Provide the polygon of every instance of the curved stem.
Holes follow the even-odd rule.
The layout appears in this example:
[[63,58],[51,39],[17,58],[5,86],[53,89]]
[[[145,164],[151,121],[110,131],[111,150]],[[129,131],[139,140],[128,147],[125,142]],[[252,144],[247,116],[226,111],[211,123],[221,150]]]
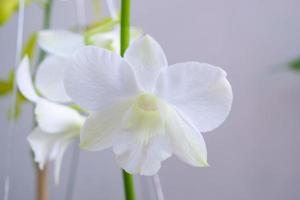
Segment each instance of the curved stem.
[[[120,39],[121,37],[120,46],[121,46],[120,51],[121,56],[123,56],[129,44],[130,38],[130,0],[122,0],[121,5],[121,20]],[[135,200],[135,196],[134,185],[133,176],[128,173],[124,170],[122,171],[123,175],[123,181],[124,185],[125,199],[128,200]]]

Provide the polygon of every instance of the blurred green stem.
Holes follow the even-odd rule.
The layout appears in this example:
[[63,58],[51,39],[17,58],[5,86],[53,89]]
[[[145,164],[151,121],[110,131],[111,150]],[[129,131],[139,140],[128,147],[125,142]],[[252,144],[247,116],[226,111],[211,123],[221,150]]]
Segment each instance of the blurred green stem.
[[[43,23],[42,28],[44,29],[48,29],[50,27],[51,17],[52,10],[53,0],[47,0],[44,5],[44,10]],[[45,53],[43,50],[40,50],[39,56],[38,59],[38,64],[40,64],[43,60],[44,59],[46,54]]]
[[[120,37],[121,39],[120,43],[121,47],[120,52],[121,56],[124,56],[124,54],[129,44],[130,38],[130,0],[122,0],[121,3],[121,22]],[[134,182],[133,177],[133,176],[128,173],[124,170],[122,170],[124,187],[125,197],[126,200],[135,200]]]

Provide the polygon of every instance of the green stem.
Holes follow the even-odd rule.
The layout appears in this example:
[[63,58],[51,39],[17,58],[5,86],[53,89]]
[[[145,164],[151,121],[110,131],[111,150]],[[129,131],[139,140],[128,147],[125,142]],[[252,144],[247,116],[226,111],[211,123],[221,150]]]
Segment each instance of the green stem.
[[[121,3],[121,20],[120,39],[121,37],[120,46],[120,52],[121,56],[123,56],[126,50],[129,45],[130,37],[130,0],[122,0]],[[125,197],[126,200],[135,200],[134,182],[133,177],[133,176],[128,173],[124,170],[122,170],[124,187]]]
[[[42,28],[44,29],[48,29],[50,26],[51,16],[52,10],[53,0],[49,0],[44,3],[44,10],[43,23]],[[45,57],[46,54],[42,49],[39,54],[38,60],[38,64],[40,64],[43,60]]]
[[135,199],[134,182],[133,177],[132,175],[128,173],[124,170],[122,170],[123,178],[124,187],[125,197],[126,200],[135,200]]
[[123,56],[126,50],[129,45],[130,37],[130,0],[122,0],[121,5],[121,28],[120,32],[121,36],[120,38],[121,38],[120,44],[121,42],[121,49],[120,53],[122,57]]

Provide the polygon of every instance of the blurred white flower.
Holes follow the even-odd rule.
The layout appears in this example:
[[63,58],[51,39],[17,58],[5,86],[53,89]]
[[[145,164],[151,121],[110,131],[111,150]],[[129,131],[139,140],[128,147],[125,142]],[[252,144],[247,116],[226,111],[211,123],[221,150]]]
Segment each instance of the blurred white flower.
[[[41,48],[48,53],[57,56],[64,57],[68,57],[70,56],[79,49],[87,45],[92,45],[107,49],[116,52],[120,52],[120,34],[119,25],[116,25],[112,28],[107,31],[99,30],[93,30],[86,32],[85,36],[80,34],[69,31],[63,30],[44,30],[39,32],[38,37],[38,43]],[[142,36],[142,31],[136,28],[131,28],[131,42],[137,39]]]
[[70,97],[81,106],[91,111],[82,129],[80,137],[82,148],[93,151],[102,150],[112,146],[119,165],[129,173],[138,173],[144,175],[153,175],[159,170],[162,161],[168,158],[173,153],[182,160],[193,166],[207,166],[207,152],[205,142],[200,132],[212,131],[223,122],[230,111],[233,97],[231,87],[226,77],[226,73],[220,68],[207,64],[195,62],[181,63],[169,66],[164,53],[159,44],[148,35],[132,43],[126,52],[124,58],[115,53],[96,47],[85,47],[80,50],[71,58],[65,74],[65,88]]
[[[55,161],[55,180],[58,184],[59,178],[60,168],[64,152],[68,145],[78,137],[85,118],[76,111],[68,106],[62,105],[48,101],[47,99],[54,100],[61,102],[68,102],[70,101],[69,97],[65,94],[63,85],[61,80],[57,82],[48,81],[50,76],[54,76],[62,78],[63,74],[59,74],[59,65],[52,65],[56,60],[52,57],[46,58],[44,62],[42,62],[38,69],[35,84],[36,87],[43,97],[38,94],[33,84],[31,77],[29,61],[26,56],[21,62],[21,63],[17,70],[17,82],[20,92],[29,100],[36,104],[35,113],[38,126],[34,129],[28,137],[28,140],[35,156],[35,160],[39,165],[40,169],[43,169],[46,162],[49,161]],[[54,72],[48,70],[52,68],[47,67],[47,72],[44,67],[49,65],[54,66]],[[49,77],[45,76],[48,74]]]

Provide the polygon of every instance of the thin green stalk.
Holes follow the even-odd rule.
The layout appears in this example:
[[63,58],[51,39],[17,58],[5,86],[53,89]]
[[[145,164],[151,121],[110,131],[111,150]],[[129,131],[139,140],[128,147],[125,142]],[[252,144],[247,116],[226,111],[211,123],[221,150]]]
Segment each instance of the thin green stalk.
[[[122,0],[121,3],[121,21],[120,38],[121,38],[120,43],[121,49],[120,47],[120,52],[121,56],[123,56],[126,50],[129,45],[130,37],[130,0]],[[126,200],[135,200],[135,196],[134,183],[133,176],[128,173],[124,170],[122,170],[124,187],[125,197]]]
[[[42,28],[44,29],[48,29],[50,27],[51,17],[52,10],[53,0],[47,0],[44,4],[44,10],[43,23]],[[39,54],[38,60],[38,64],[40,64],[43,60],[44,59],[46,54],[45,53],[42,49]]]
[[123,56],[126,50],[129,45],[130,37],[130,0],[122,0],[121,5],[121,25],[120,34],[121,42],[120,40],[121,45],[121,49],[120,53],[122,57]]
[[125,197],[126,200],[135,200],[135,199],[134,182],[133,177],[132,175],[128,173],[124,170],[122,170],[123,178],[124,187]]

